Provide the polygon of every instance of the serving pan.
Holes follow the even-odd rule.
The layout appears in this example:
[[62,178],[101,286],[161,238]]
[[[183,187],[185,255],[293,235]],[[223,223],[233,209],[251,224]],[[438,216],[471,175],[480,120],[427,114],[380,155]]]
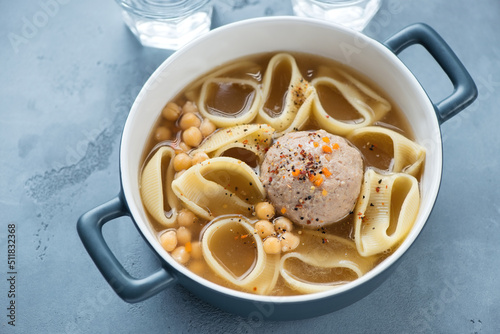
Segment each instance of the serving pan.
[[[131,109],[123,131],[120,150],[120,170],[121,190],[116,197],[82,215],[77,224],[78,233],[89,254],[104,277],[119,296],[128,302],[138,302],[148,298],[164,289],[181,284],[202,299],[226,311],[248,317],[277,320],[309,318],[338,310],[366,296],[383,282],[394,270],[426,224],[437,197],[442,175],[442,145],[440,125],[473,102],[477,95],[477,89],[471,77],[455,54],[442,38],[429,26],[420,23],[409,26],[381,43],[355,31],[328,22],[296,17],[270,17],[241,21],[218,28],[192,42],[171,56],[153,73],[140,92]],[[427,150],[424,172],[421,181],[421,205],[416,221],[408,236],[396,251],[363,277],[335,289],[319,293],[295,296],[262,296],[228,289],[199,277],[172,259],[161,246],[148,220],[140,198],[139,179],[142,153],[150,132],[166,102],[174,97],[188,84],[207,71],[234,59],[257,53],[278,51],[305,52],[328,57],[355,68],[382,88],[405,114],[415,135],[415,140]],[[120,216],[129,216],[146,242],[161,261],[161,268],[144,278],[135,278],[129,275],[110,250],[102,235],[102,225]],[[453,84],[454,91],[441,101],[432,102],[415,77],[396,55],[413,44],[421,44],[437,62]]]

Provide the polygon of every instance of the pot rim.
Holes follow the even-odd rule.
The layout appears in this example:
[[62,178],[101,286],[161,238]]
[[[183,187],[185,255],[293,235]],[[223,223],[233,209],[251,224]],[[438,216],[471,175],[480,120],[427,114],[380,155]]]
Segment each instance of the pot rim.
[[[231,297],[259,302],[274,303],[292,303],[318,300],[347,292],[372,280],[393,266],[413,244],[425,225],[436,201],[441,181],[442,169],[442,142],[438,119],[434,110],[433,104],[416,78],[400,59],[383,44],[361,33],[333,23],[309,18],[286,16],[274,16],[248,19],[228,24],[217,28],[189,43],[166,59],[152,74],[142,88],[130,110],[122,135],[120,150],[120,177],[123,194],[135,225],[161,259],[176,271],[168,270],[172,275],[177,276],[177,272],[203,285],[218,292]],[[350,34],[357,40],[374,49],[396,67],[400,74],[405,76],[411,86],[412,91],[427,105],[427,113],[432,113],[432,128],[437,129],[437,133],[432,134],[434,140],[431,144],[434,151],[436,162],[433,167],[436,179],[427,190],[431,205],[423,212],[422,203],[416,220],[411,230],[399,247],[388,257],[363,276],[353,281],[327,291],[309,294],[289,296],[277,296],[257,295],[228,288],[209,281],[195,274],[188,269],[171,258],[169,254],[162,248],[155,236],[151,233],[148,221],[139,221],[135,218],[140,216],[139,211],[144,209],[138,207],[132,199],[134,190],[131,183],[124,175],[129,175],[129,167],[126,161],[127,151],[126,149],[132,140],[129,134],[136,120],[142,100],[146,97],[149,90],[156,84],[155,80],[159,78],[164,70],[178,59],[182,57],[197,45],[208,39],[215,39],[229,31],[243,27],[270,23],[274,25],[303,24],[339,32],[343,34]]]

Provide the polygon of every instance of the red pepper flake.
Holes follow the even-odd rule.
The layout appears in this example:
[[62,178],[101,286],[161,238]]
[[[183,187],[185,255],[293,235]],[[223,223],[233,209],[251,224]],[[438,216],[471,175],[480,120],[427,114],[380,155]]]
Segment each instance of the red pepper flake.
[[380,187],[376,187],[375,189],[377,193],[380,191]]
[[185,245],[185,249],[188,253],[192,251],[192,246],[191,242],[187,242]]
[[257,291],[257,287],[253,287],[253,291]]
[[246,234],[245,235],[241,235],[241,239],[244,239],[248,237],[250,235]]
[[286,208],[284,207],[281,208],[281,213],[284,214],[286,213]]

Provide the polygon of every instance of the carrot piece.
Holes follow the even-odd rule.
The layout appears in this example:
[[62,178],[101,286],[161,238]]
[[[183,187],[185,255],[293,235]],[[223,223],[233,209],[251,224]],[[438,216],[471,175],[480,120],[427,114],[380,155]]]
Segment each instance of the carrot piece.
[[335,150],[339,149],[339,144],[338,143],[334,143],[332,146],[333,149]]
[[332,148],[330,146],[324,145],[323,144],[322,148],[325,153],[332,153]]
[[329,177],[333,174],[327,169],[329,168],[323,167],[322,170],[323,175],[325,175],[325,177]]
[[314,185],[318,187],[319,186],[324,182],[324,179],[321,177],[317,178],[314,182]]
[[330,139],[327,137],[323,137],[322,140],[326,143],[330,143]]
[[192,246],[191,242],[187,242],[185,245],[185,249],[188,253],[192,251]]

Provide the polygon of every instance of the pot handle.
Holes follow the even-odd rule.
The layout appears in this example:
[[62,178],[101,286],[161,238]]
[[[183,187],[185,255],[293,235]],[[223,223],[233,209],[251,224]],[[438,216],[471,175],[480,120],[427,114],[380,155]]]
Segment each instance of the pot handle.
[[118,295],[124,300],[131,303],[141,301],[148,298],[173,284],[177,280],[163,267],[147,277],[139,279],[132,277],[123,267],[111,251],[103,237],[102,230],[103,225],[112,220],[124,216],[129,216],[129,211],[121,194],[107,202],[89,211],[81,216],[77,223],[77,230],[82,242],[90,256],[106,280]]
[[409,46],[416,44],[422,45],[439,64],[451,81],[454,87],[452,94],[436,104],[433,103],[439,123],[441,124],[452,117],[472,103],[477,98],[477,88],[472,78],[456,55],[449,46],[436,31],[427,25],[422,23],[418,23],[409,26],[387,39],[384,43],[393,53],[398,54]]

